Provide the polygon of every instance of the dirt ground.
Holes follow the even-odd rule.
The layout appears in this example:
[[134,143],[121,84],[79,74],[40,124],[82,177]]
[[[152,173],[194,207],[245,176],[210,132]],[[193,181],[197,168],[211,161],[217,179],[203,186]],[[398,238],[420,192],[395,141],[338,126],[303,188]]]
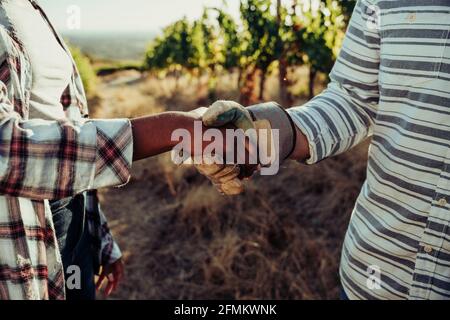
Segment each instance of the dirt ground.
[[[286,163],[277,177],[257,177],[248,183],[246,194],[233,198],[221,196],[191,166],[175,167],[167,154],[134,165],[132,181],[125,188],[103,190],[100,196],[112,230],[124,253],[126,265],[126,280],[113,298],[120,299],[335,299],[339,297],[338,269],[342,243],[353,206],[365,177],[367,153],[367,144],[345,154],[309,167],[292,162]],[[124,74],[118,79],[104,79],[99,91],[102,95],[91,104],[97,117],[129,117],[168,110],[188,110],[198,106],[202,93],[201,84],[185,79],[176,85],[175,80],[147,78],[134,74]],[[219,83],[218,98],[236,99],[238,93],[233,88],[234,79],[230,76]],[[267,99],[276,97],[276,79],[269,80]]]

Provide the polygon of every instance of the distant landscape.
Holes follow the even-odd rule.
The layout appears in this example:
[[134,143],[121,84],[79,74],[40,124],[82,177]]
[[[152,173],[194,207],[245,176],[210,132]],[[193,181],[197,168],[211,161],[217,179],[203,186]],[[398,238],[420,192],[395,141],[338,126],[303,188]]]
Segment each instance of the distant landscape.
[[94,32],[75,32],[62,34],[63,36],[70,44],[79,48],[86,54],[95,59],[125,61],[141,61],[149,44],[156,36],[159,31],[142,32]]

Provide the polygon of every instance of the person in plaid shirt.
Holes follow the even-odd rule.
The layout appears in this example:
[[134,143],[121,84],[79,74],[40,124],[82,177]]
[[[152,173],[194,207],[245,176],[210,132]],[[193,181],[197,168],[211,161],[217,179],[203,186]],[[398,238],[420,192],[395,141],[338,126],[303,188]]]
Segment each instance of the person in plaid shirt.
[[[124,185],[129,181],[132,162],[169,151],[176,145],[170,137],[176,129],[183,128],[194,132],[194,122],[202,118],[198,111],[188,113],[174,112],[134,119],[89,120],[86,98],[78,70],[64,42],[54,29],[37,3],[32,0],[1,1],[0,8],[0,300],[7,299],[21,300],[66,299],[64,268],[61,256],[86,255],[73,246],[89,238],[97,253],[94,261],[83,262],[82,267],[98,265],[103,267],[99,283],[106,277],[109,281],[107,291],[114,289],[121,275],[120,251],[110,235],[104,215],[100,209],[95,189]],[[80,241],[69,241],[71,234],[70,228],[76,221],[82,228],[77,230]],[[69,255],[59,246],[72,245]],[[73,221],[67,218],[68,213],[72,215]],[[70,262],[78,261],[70,256]]]

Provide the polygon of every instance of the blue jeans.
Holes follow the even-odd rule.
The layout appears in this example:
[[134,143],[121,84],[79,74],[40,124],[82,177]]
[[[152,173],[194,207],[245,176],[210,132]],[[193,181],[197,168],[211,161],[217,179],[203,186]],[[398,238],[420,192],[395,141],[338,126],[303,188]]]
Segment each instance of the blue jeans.
[[340,294],[340,300],[342,301],[346,301],[350,300],[346,293],[344,289],[342,287]]
[[66,284],[66,294],[67,300],[95,300],[94,257],[91,244],[91,239],[85,218],[84,203],[84,198],[82,195],[50,202],[57,240],[60,250],[65,273],[66,280],[75,273],[67,273],[69,266],[78,266],[81,272],[79,281],[81,285],[80,289],[69,289]]

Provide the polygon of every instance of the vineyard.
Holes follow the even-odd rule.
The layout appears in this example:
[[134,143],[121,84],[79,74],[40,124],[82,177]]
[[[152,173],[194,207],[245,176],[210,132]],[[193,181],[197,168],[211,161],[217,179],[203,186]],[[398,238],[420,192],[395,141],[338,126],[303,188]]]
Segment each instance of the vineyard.
[[283,104],[289,105],[293,102],[291,74],[300,66],[307,66],[309,71],[308,97],[315,96],[314,83],[319,72],[328,74],[335,60],[341,46],[347,24],[355,3],[351,1],[324,0],[320,1],[303,1],[293,0],[290,6],[282,5],[282,0],[242,0],[240,6],[241,21],[236,21],[226,10],[218,8],[206,8],[200,20],[192,22],[185,18],[178,21],[165,28],[162,35],[154,40],[146,54],[144,68],[154,74],[179,76],[184,73],[198,79],[205,74],[211,100],[213,100],[218,77],[223,73],[238,72],[237,86],[240,90],[240,102],[245,105],[264,100],[267,76],[278,69],[280,94]]

